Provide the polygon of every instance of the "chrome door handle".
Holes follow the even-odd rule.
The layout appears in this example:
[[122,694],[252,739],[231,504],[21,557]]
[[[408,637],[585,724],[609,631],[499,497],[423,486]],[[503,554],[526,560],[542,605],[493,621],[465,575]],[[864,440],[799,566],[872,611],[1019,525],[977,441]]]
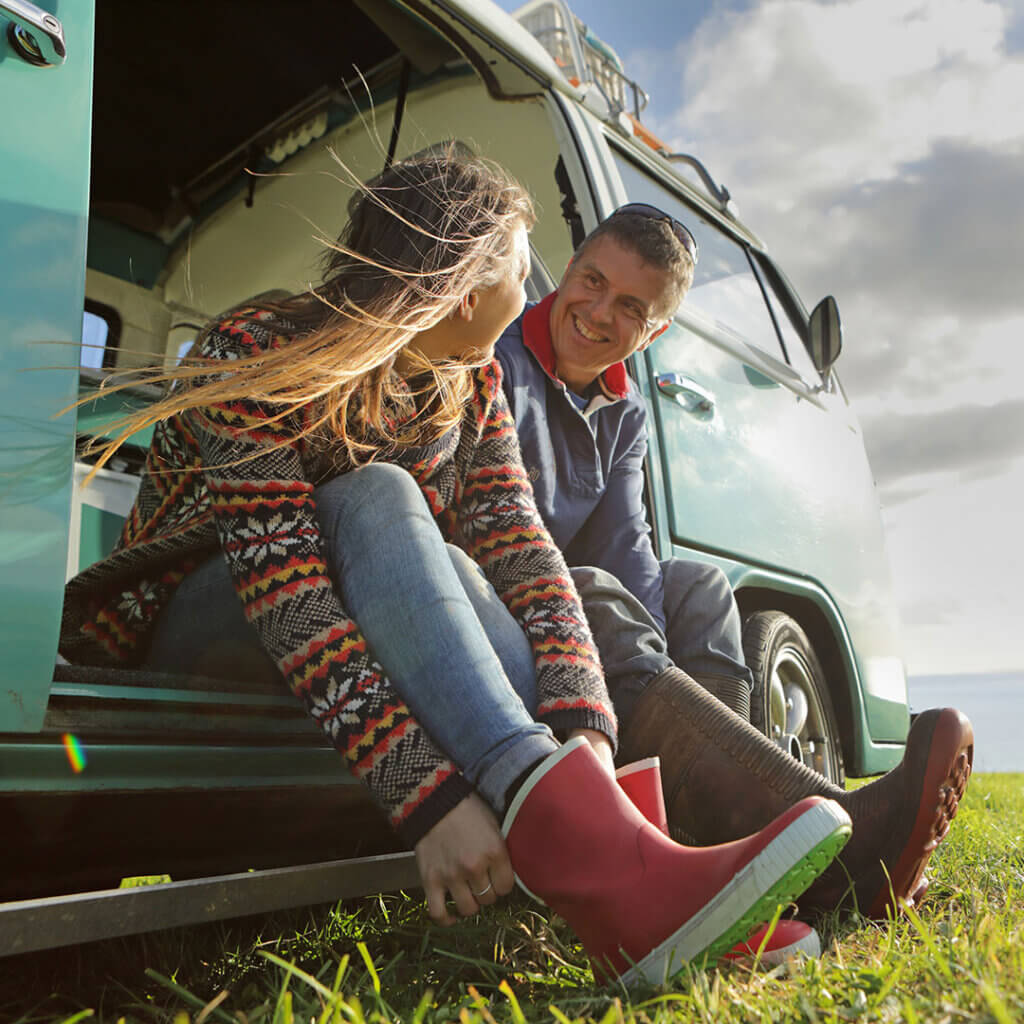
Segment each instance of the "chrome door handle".
[[703,413],[709,413],[713,412],[715,401],[714,395],[695,381],[679,373],[662,373],[657,376],[656,381],[658,389],[665,395],[673,399],[687,411]]
[[59,66],[65,62],[66,52],[63,28],[59,19],[26,0],[0,0],[0,16],[9,19],[8,38],[13,48],[23,59],[37,66]]

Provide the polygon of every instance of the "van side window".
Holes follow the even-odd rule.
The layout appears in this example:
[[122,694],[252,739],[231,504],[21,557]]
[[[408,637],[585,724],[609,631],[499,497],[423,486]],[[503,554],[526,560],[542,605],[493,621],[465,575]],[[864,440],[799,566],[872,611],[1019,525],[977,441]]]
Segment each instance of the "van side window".
[[87,298],[83,314],[82,341],[80,356],[80,368],[84,370],[99,371],[112,368],[115,364],[119,345],[122,325],[120,314],[113,307]]
[[763,282],[766,295],[784,344],[789,363],[811,387],[819,387],[822,382],[820,373],[814,365],[806,346],[806,331],[807,315],[793,292],[786,287],[781,275],[767,259],[759,255],[753,258]]
[[780,361],[784,361],[785,354],[744,247],[727,236],[689,207],[665,187],[622,156],[614,149],[617,165],[630,200],[650,203],[680,220],[693,234],[699,246],[699,258],[693,283],[682,308],[709,320]]
[[539,302],[555,289],[556,284],[540,255],[531,242],[530,247],[531,265],[525,286],[528,302]]

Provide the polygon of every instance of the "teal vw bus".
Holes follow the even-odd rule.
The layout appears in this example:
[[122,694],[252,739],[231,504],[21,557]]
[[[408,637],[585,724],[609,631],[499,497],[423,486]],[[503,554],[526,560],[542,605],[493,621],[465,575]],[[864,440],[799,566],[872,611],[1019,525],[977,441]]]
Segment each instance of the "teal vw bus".
[[[316,233],[337,234],[347,197],[331,153],[366,178],[387,160],[454,137],[506,166],[535,196],[541,215],[534,236],[533,296],[549,290],[582,233],[626,200],[654,203],[690,225],[703,252],[694,288],[674,323],[630,368],[651,412],[648,511],[659,554],[708,559],[728,573],[744,616],[748,659],[758,678],[756,722],[785,748],[834,779],[885,771],[901,757],[909,713],[877,501],[859,429],[836,374],[841,335],[833,299],[808,310],[756,236],[733,214],[728,195],[694,155],[672,153],[642,125],[645,96],[610,48],[587,32],[561,0],[532,0],[512,18],[486,0],[251,0],[243,6],[184,0],[169,6],[113,0],[0,0],[0,96],[6,118],[0,150],[0,809],[6,836],[0,862],[0,953],[415,883],[413,864],[291,696],[242,682],[66,665],[56,653],[64,580],[109,550],[134,495],[147,436],[137,436],[85,486],[81,446],[126,409],[152,400],[145,388],[96,395],[97,385],[112,371],[180,359],[207,318],[259,292],[302,289],[315,273]],[[168,873],[175,882],[138,893],[103,891],[124,876]]]

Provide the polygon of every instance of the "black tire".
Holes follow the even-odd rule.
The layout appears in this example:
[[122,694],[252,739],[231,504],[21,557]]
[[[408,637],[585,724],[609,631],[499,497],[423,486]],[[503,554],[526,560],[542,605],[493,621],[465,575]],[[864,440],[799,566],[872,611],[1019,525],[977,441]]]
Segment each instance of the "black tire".
[[755,680],[751,699],[751,722],[755,727],[811,768],[838,785],[844,785],[845,773],[840,736],[832,702],[821,664],[805,632],[793,618],[779,611],[765,610],[751,613],[743,623],[743,645],[745,658]]

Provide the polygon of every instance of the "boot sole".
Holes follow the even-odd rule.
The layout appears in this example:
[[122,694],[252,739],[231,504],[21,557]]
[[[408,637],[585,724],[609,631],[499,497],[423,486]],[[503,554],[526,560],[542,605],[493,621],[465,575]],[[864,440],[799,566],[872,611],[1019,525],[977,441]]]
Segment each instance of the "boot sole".
[[827,800],[816,804],[778,835],[696,914],[667,939],[621,976],[620,981],[627,986],[643,981],[658,984],[665,982],[691,961],[713,963],[775,914],[777,907],[794,901],[829,865],[853,833],[850,818],[836,802]]
[[941,711],[932,734],[929,755],[914,825],[899,857],[873,899],[868,910],[868,917],[884,919],[894,903],[897,910],[901,902],[911,900],[932,853],[947,833],[966,789],[972,766],[974,737],[970,722],[954,709],[948,708]]

